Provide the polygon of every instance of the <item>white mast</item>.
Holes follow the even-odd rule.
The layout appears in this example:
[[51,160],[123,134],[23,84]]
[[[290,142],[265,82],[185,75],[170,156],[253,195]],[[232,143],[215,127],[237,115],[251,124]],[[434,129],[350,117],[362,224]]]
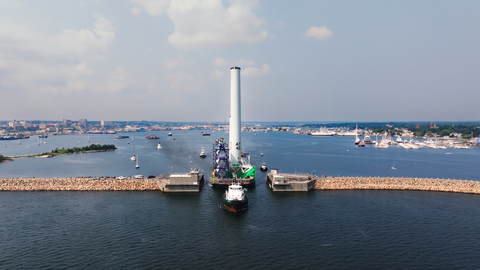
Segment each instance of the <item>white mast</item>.
[[239,164],[241,159],[241,101],[240,78],[240,72],[241,68],[235,66],[231,68],[231,82],[230,105],[230,112],[229,135],[229,141],[230,163]]

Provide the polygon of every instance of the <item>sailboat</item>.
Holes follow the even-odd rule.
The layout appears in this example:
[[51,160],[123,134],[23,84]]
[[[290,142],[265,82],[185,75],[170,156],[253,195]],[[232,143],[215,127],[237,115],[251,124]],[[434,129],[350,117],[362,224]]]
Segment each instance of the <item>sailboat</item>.
[[355,134],[356,138],[354,144],[357,145],[359,144],[361,140],[360,139],[358,136],[358,125],[357,123],[355,132],[356,136]]
[[391,168],[392,170],[396,170],[395,163],[393,161],[393,166]]
[[139,157],[138,159],[138,155],[137,153],[136,164],[135,168],[138,169],[140,168],[138,163]]
[[158,142],[157,147],[157,149],[162,149],[160,142]]
[[89,135],[88,133],[87,138],[87,142],[90,142]]

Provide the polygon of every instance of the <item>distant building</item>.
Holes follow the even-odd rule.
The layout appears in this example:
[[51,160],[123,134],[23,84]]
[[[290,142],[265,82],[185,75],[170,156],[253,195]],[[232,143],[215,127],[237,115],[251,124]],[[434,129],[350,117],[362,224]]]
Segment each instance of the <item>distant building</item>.
[[9,121],[8,126],[14,128],[12,129],[16,130],[16,127],[20,125],[19,124],[16,120],[14,120],[10,122]]
[[420,128],[420,124],[418,122],[416,125],[417,130],[418,129]]
[[70,127],[72,123],[72,121],[68,119],[63,119],[63,126]]
[[85,128],[86,127],[88,126],[88,122],[87,119],[79,119],[78,123],[79,123],[80,126]]
[[101,120],[101,126],[106,127],[113,126],[113,121],[111,121]]

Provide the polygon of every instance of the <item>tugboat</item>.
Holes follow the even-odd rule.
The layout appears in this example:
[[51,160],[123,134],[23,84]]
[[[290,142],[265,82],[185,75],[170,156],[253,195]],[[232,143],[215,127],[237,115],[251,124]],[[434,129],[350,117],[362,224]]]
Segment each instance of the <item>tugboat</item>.
[[234,183],[229,186],[227,191],[225,192],[223,200],[223,205],[225,209],[231,212],[238,212],[247,211],[248,209],[248,200],[245,193],[245,189],[238,183]]
[[201,151],[199,156],[202,158],[205,158],[206,156],[204,149],[204,147],[203,148],[202,146]]

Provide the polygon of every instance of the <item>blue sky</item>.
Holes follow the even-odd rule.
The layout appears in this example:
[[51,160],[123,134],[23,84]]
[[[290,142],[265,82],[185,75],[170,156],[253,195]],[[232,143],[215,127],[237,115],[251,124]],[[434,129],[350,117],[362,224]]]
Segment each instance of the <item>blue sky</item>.
[[480,1],[275,1],[247,0],[223,1],[179,0],[83,1],[18,1],[0,0],[0,120],[57,119],[191,121],[224,121],[229,111],[229,67],[236,65],[242,67],[242,121],[463,121],[480,120],[478,105],[480,90]]

